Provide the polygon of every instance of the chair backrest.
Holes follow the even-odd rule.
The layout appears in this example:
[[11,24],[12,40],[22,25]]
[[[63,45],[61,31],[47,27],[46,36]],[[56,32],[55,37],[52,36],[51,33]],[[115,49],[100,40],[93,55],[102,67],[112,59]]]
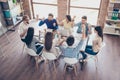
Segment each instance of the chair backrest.
[[53,60],[57,59],[55,55],[53,53],[47,52],[43,52],[44,57],[49,60]]
[[38,54],[35,54],[37,53],[33,50],[29,48],[26,48],[26,51],[28,55],[33,56],[38,56]]
[[65,58],[63,59],[65,63],[69,64],[70,65],[76,64],[78,61],[78,59],[74,58],[63,57]]

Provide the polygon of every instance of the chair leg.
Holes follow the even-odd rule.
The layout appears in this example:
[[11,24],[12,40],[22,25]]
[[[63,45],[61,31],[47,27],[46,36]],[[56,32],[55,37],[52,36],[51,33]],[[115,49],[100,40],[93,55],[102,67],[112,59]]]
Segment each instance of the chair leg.
[[38,57],[36,57],[37,59],[35,60],[36,66],[37,71],[38,69]]
[[67,64],[65,63],[63,71],[63,75],[65,79],[65,76]]
[[56,72],[56,66],[54,61],[53,60],[53,64],[55,72],[56,74],[57,70]]
[[24,42],[22,50],[22,55],[24,52],[25,44]]
[[98,58],[99,57],[95,56],[95,65],[97,71],[97,68]]
[[77,65],[76,64],[72,67],[74,67],[75,76],[77,76]]
[[44,65],[44,73],[46,73],[46,65],[48,64],[48,60],[45,60]]

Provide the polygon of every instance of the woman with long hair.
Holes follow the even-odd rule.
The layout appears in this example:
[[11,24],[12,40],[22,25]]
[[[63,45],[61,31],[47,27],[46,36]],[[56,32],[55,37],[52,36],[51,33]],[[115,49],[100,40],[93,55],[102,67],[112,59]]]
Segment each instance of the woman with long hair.
[[22,40],[26,43],[27,47],[33,49],[38,55],[42,50],[43,48],[44,47],[39,44],[38,46],[39,41],[34,37],[34,28],[33,27],[29,27],[27,33],[27,34],[25,38],[25,39]]
[[[64,31],[61,31],[61,35],[66,36],[67,36],[71,35],[71,31],[73,27],[73,20],[70,15],[66,15],[64,20],[61,21],[63,22],[59,22],[57,19],[59,25],[62,26],[63,26]],[[64,32],[66,33],[63,33]]]
[[53,32],[47,32],[45,35],[44,48],[46,49],[44,51],[52,53],[53,53],[57,58],[59,55],[56,50],[55,48],[57,44],[58,41],[54,38]]
[[102,45],[103,37],[103,31],[101,27],[102,26],[96,26],[94,30],[95,36],[92,42],[92,46],[87,45],[85,51],[87,54],[96,55],[97,55],[97,54],[100,50]]
[[45,50],[49,52],[51,50],[53,42],[53,33],[51,32],[47,32],[45,36],[45,44],[44,44],[45,46]]

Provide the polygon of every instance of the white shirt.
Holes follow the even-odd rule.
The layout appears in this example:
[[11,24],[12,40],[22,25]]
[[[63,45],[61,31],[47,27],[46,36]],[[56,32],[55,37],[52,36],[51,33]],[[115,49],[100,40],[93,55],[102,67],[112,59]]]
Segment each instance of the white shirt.
[[[29,24],[28,24],[24,22],[22,22],[19,26],[18,33],[21,34],[27,29],[29,28]],[[25,35],[21,38],[24,39],[26,35]]]

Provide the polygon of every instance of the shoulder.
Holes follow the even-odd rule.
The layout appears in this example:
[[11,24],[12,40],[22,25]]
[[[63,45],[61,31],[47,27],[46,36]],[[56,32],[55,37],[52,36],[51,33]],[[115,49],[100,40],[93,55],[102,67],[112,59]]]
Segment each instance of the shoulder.
[[46,21],[48,21],[48,19],[43,20]]
[[80,22],[76,23],[80,26],[82,23]]

